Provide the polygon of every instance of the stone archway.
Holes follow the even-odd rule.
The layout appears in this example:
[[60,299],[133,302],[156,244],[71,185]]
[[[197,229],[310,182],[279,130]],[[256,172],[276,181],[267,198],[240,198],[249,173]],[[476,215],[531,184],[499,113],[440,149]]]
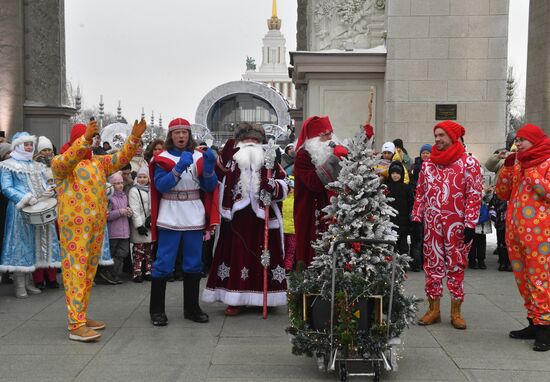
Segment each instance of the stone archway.
[[4,130],[8,138],[18,131],[25,130],[36,135],[46,135],[58,148],[67,139],[69,127],[69,118],[75,114],[76,110],[68,105],[66,88],[65,57],[64,0],[33,1],[13,0],[0,0],[0,130]]

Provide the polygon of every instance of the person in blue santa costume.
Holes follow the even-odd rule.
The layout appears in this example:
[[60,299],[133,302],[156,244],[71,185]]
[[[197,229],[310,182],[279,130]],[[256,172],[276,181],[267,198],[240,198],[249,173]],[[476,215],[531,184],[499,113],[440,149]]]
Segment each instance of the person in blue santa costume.
[[[45,165],[32,160],[36,137],[26,132],[18,132],[13,137],[11,158],[0,163],[0,180],[2,192],[9,201],[6,213],[5,229],[2,250],[0,257],[0,272],[7,271],[14,272],[15,296],[19,298],[24,298],[31,294],[38,294],[42,292],[34,286],[31,274],[37,266],[46,267],[54,266],[59,267],[60,263],[60,253],[58,237],[53,222],[39,226],[30,225],[25,221],[21,210],[25,207],[35,205],[43,197],[52,197],[56,194],[52,187],[48,187]],[[43,239],[37,242],[36,235]]]
[[202,246],[205,229],[211,229],[220,221],[216,205],[217,176],[213,170],[217,157],[213,149],[200,150],[192,136],[190,123],[181,117],[170,122],[163,152],[155,156],[150,164],[151,194],[152,237],[158,244],[156,256],[152,269],[152,279],[150,301],[150,315],[153,326],[166,326],[168,321],[165,311],[165,293],[167,280],[173,272],[178,252],[181,248],[183,252],[182,270],[184,274],[184,318],[201,323],[208,322],[208,315],[202,311],[198,303],[200,281],[203,269],[202,256]]

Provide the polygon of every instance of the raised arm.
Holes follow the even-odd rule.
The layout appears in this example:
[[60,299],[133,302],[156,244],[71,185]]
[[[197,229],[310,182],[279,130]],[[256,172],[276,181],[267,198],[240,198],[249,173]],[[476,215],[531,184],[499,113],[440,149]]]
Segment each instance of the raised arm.
[[90,154],[92,139],[93,135],[98,131],[97,123],[95,120],[89,122],[83,135],[74,141],[65,152],[52,158],[51,165],[52,171],[54,178],[61,179],[66,178],[71,174],[78,163],[84,159]]
[[141,137],[147,126],[145,120],[141,119],[140,123],[136,120],[130,135],[121,149],[110,155],[101,155],[94,157],[102,163],[107,177],[117,171],[129,163],[134,156],[139,146],[138,145]]
[[511,154],[505,159],[504,164],[498,173],[495,187],[495,191],[499,199],[504,200],[508,200],[511,198],[512,192],[514,185],[514,180],[518,171],[519,173],[519,164],[515,164],[515,154]]
[[215,166],[217,161],[217,157],[215,151],[210,148],[203,152],[203,156],[197,162],[197,168],[202,168],[202,171],[199,171],[199,179],[201,188],[207,192],[213,192],[218,183],[218,179],[215,170]]

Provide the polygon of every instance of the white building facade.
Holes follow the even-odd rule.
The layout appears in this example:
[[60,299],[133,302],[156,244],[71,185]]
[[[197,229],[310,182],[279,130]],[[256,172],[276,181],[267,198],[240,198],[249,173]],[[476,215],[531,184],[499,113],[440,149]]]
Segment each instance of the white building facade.
[[286,40],[284,36],[280,31],[282,20],[277,17],[276,0],[273,0],[273,6],[272,17],[267,20],[268,30],[267,34],[263,37],[262,58],[260,67],[256,71],[256,66],[249,59],[247,63],[247,71],[242,76],[242,80],[256,81],[272,87],[282,94],[293,108],[295,105],[295,98],[296,96],[294,86],[288,73],[286,44]]
[[329,115],[337,133],[342,136],[350,136],[356,133],[368,116],[367,104],[369,89],[374,89],[374,120],[378,144],[401,137],[414,157],[422,143],[433,143],[433,126],[441,119],[453,119],[465,126],[467,132],[465,138],[469,150],[482,159],[498,147],[502,147],[505,141],[508,14],[508,0],[298,0],[298,51],[290,53],[293,79],[297,89],[296,109],[290,113],[298,121],[312,115]]

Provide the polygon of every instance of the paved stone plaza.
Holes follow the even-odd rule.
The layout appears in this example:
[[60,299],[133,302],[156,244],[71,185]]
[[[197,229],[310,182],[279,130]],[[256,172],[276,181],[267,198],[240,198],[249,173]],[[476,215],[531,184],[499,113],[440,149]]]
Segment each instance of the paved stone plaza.
[[[336,375],[318,372],[313,360],[291,355],[289,338],[284,330],[288,323],[285,307],[272,310],[268,319],[264,321],[259,309],[251,309],[238,317],[224,317],[222,305],[204,305],[212,320],[207,324],[196,324],[182,318],[182,282],[170,283],[167,294],[167,314],[170,321],[169,326],[162,328],[151,327],[148,315],[149,283],[137,284],[128,282],[119,286],[98,285],[92,292],[90,317],[105,320],[108,326],[99,342],[88,345],[69,341],[65,325],[66,310],[62,290],[50,291],[21,301],[12,297],[12,286],[0,285],[0,381],[68,380],[87,381],[292,381],[336,380]],[[465,332],[453,329],[449,322],[450,301],[447,294],[442,305],[443,323],[429,327],[412,326],[404,334],[405,348],[397,373],[383,374],[382,380],[425,381],[550,381],[550,364],[548,353],[537,353],[531,350],[532,341],[510,340],[507,334],[509,330],[521,328],[525,321],[523,308],[511,273],[497,272],[497,257],[491,254],[495,246],[489,243],[487,259],[489,270],[468,270],[466,276],[466,300],[463,311],[469,327]],[[418,296],[423,296],[423,273],[411,273],[407,288]],[[351,381],[372,379],[350,377]]]

